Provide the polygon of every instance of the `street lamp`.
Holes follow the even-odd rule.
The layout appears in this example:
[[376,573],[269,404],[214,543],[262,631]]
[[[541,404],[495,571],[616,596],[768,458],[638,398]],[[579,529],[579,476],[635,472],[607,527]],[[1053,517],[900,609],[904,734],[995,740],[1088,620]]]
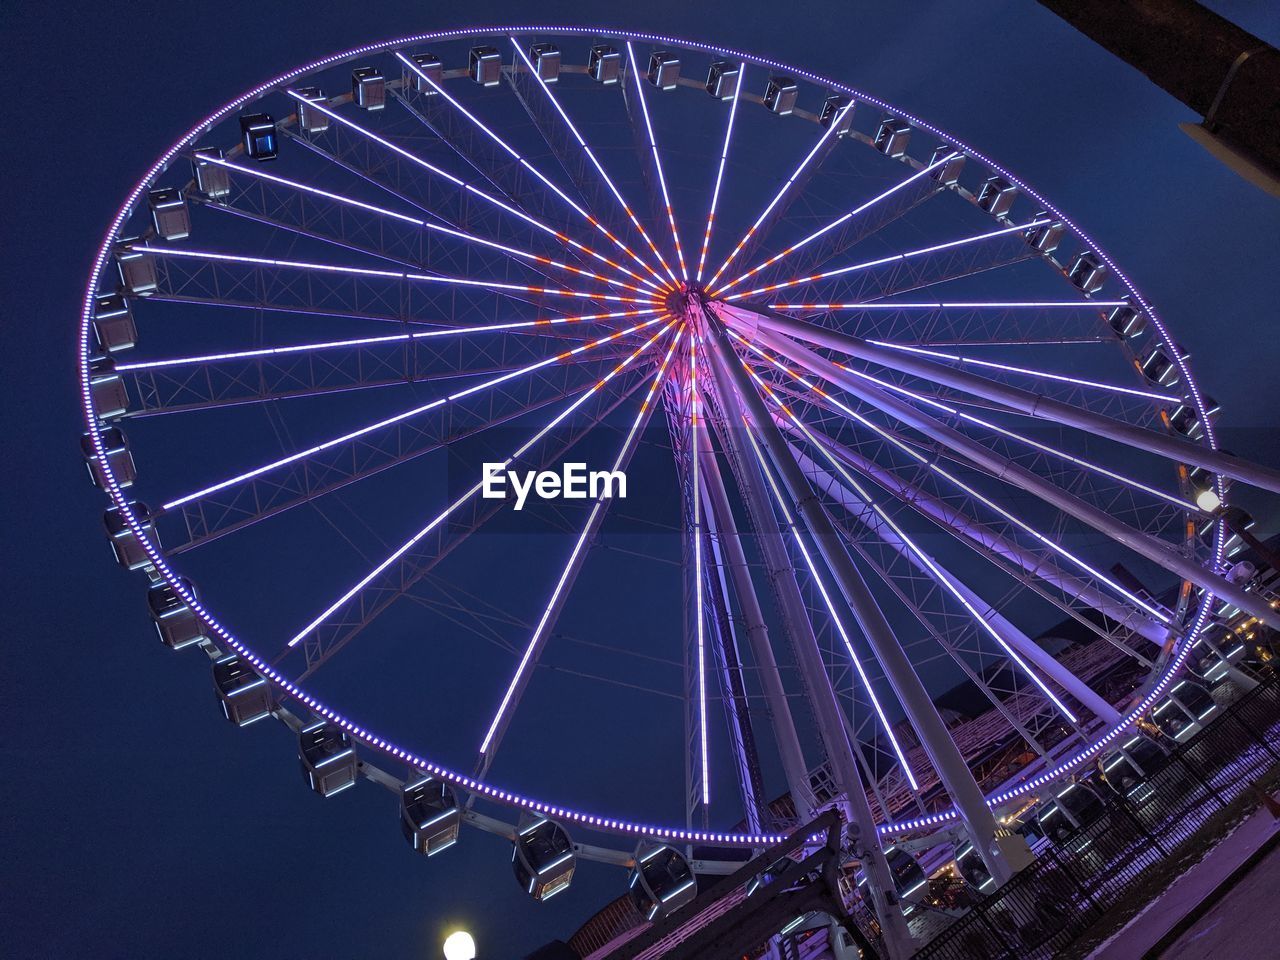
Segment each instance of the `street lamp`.
[[1214,489],[1210,488],[1205,488],[1198,493],[1195,500],[1197,506],[1203,511],[1208,514],[1214,514],[1222,507],[1222,501]]
[[1280,570],[1280,556],[1266,544],[1261,541],[1248,529],[1252,522],[1247,513],[1237,507],[1227,507],[1213,488],[1209,487],[1197,492],[1195,499],[1196,506],[1209,515],[1224,522],[1229,530],[1250,547],[1261,561],[1274,569]]
[[475,960],[476,954],[475,940],[469,932],[460,930],[452,933],[445,939],[443,946],[445,960]]

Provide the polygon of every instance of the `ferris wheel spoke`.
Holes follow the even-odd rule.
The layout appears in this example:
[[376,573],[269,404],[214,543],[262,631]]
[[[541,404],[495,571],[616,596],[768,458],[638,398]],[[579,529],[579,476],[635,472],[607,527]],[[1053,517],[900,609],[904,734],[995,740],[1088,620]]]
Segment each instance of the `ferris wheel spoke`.
[[[656,276],[651,266],[606,226],[498,134],[425,73],[401,52],[397,51],[396,56],[405,67],[434,90],[434,95],[445,101],[487,137],[505,154],[515,161],[519,170],[532,176],[541,189],[555,195],[580,219],[598,232],[642,269]],[[401,93],[399,99],[417,116],[429,125],[441,115],[442,111],[429,109],[430,115],[424,115],[407,99],[410,95]],[[661,286],[637,275],[630,274],[654,292],[660,291]],[[517,183],[515,192],[508,195],[524,197],[534,192]],[[487,169],[499,170],[498,164],[488,164]],[[454,137],[445,137],[448,142],[456,142]]]
[[[472,499],[465,507],[465,513],[452,516],[449,523],[437,527],[400,557],[394,565],[359,591],[346,607],[332,615],[301,643],[306,665],[298,680],[303,681],[327,663],[370,625],[399,598],[407,596],[459,546],[507,507],[505,501]],[[564,441],[554,445],[540,445],[524,459],[542,469],[564,461],[570,451],[596,427],[641,389],[648,379],[648,373],[641,366],[621,373],[619,388],[611,392],[597,391],[581,409],[581,416],[571,420]]]
[[745,73],[745,63],[739,63],[737,77],[731,102],[727,124],[715,179],[704,233],[695,274],[695,281],[700,284],[702,280],[719,200],[738,106]]
[[[932,558],[926,554],[892,518],[817,440],[800,419],[793,414],[753,369],[748,373],[785,420],[789,420],[804,437],[820,451],[844,481],[921,567],[967,611],[976,626],[987,633],[1005,652],[1010,662],[1032,681],[1060,713],[1074,724],[1078,719],[1013,646],[1017,644],[1025,655],[1030,655],[1030,648],[1035,646],[1028,637],[1007,629],[1007,622],[993,623],[992,618],[984,615],[974,605],[972,596]],[[1052,669],[1045,661],[1057,662],[1043,654],[1038,665],[1041,670]],[[1094,704],[1101,709],[1101,701],[1095,695]],[[1090,693],[1081,689],[1081,696],[1087,697]],[[1063,680],[1057,675],[1053,679],[1061,684]]]
[[185,504],[226,490],[294,463],[305,461],[317,454],[338,449],[353,449],[350,445],[368,436],[442,408],[452,410],[457,401],[507,385],[526,377],[535,376],[549,369],[563,368],[587,354],[612,344],[623,337],[638,333],[665,321],[663,316],[638,323],[564,352],[538,360],[476,384],[472,384],[440,397],[362,426],[309,447],[165,503],[162,512],[167,512]]
[[967,365],[1038,380],[1056,381],[1090,389],[1108,391],[1151,400],[1161,404],[1180,403],[1182,398],[1178,395],[1065,375],[1049,371],[986,360],[975,357],[946,352],[921,346],[901,344],[868,338],[867,343],[893,350],[902,351],[963,366]]
[[1003,383],[902,351],[893,350],[852,336],[774,314],[767,315],[755,313],[745,326],[752,329],[756,325],[798,338],[812,344],[834,350],[993,401],[1015,411],[1089,432],[1122,444],[1231,477],[1274,492],[1280,492],[1280,472],[1167,433],[1162,433]]
[[940,349],[1010,347],[1056,347],[1080,345],[1116,345],[1116,335],[1104,322],[1102,312],[1128,306],[1122,301],[1094,300],[1041,301],[839,302],[805,302],[786,299],[769,304],[769,309],[856,335],[876,336],[899,345]]
[[840,638],[846,653],[862,684],[862,688],[880,721],[881,731],[889,741],[903,773],[914,791],[919,789],[919,782],[898,740],[845,626],[797,523],[752,431],[748,428],[745,433],[761,474],[772,497],[773,506],[781,520],[781,525],[791,536],[791,541],[802,559],[811,582],[822,600],[828,618]]
[[[482,779],[486,776],[530,678],[530,672],[536,663],[585,562],[591,541],[597,533],[607,511],[609,497],[602,493],[595,501],[548,601],[526,645],[512,677],[501,699],[480,745],[476,776]],[[636,448],[640,434],[652,415],[655,396],[662,383],[669,363],[683,332],[683,326],[676,333],[654,376],[611,469],[615,472],[625,470]]]
[[[833,515],[832,521],[838,532],[847,537],[851,548],[865,567],[872,570],[939,648],[943,650],[966,678],[1021,739],[1043,757],[1047,750],[1027,724],[1035,718],[1020,715],[1017,691],[1001,697],[983,677],[982,671],[987,660],[980,655],[974,658],[980,663],[977,669],[963,653],[958,643],[946,631],[945,617],[939,617],[937,611],[929,611],[924,606],[930,598],[917,596],[920,592],[929,593],[928,589],[911,591],[911,579],[893,575],[863,542],[846,521]],[[806,474],[817,486],[822,480],[824,475],[792,447]],[[1056,718],[1059,714],[1042,698],[1037,698],[1038,703],[1043,701],[1048,708],[1047,712]],[[1009,676],[1018,676],[1015,670]],[[916,792],[922,788],[916,784]]]
[[[669,227],[680,271],[680,280],[688,281],[688,273],[676,220],[646,99],[641,78],[641,74],[632,43],[629,40],[626,44],[628,56],[628,69],[626,70],[634,84],[634,98],[643,119],[648,148],[653,160],[653,170],[661,195],[661,201]],[[622,82],[626,93],[626,77]],[[677,282],[673,273],[671,277],[673,283]],[[629,107],[631,101],[629,97],[626,101]]]
[[739,284],[775,267],[785,259],[792,258],[788,268],[795,271],[796,275],[809,273],[860,243],[947,188],[933,179],[932,174],[940,167],[953,160],[956,154],[949,154],[826,224],[804,238],[715,289],[715,295],[723,295]]
[[331,276],[342,276],[387,281],[403,281],[411,283],[477,289],[503,294],[511,291],[592,301],[649,305],[655,302],[647,296],[627,296],[596,291],[584,291],[510,283],[500,281],[323,263],[257,257],[152,245],[145,243],[130,248],[135,251],[154,256],[277,268]]
[[215,489],[157,513],[159,517],[174,516],[173,532],[165,534],[166,554],[177,555],[291,509],[319,501],[324,496],[399,465],[443,448],[448,444],[518,420],[574,393],[598,365],[615,362],[619,354],[608,351],[582,361],[582,368],[570,366],[549,369],[537,377],[538,383],[517,383],[490,396],[475,395],[445,409],[421,423],[413,419],[402,420],[341,445],[314,454],[221,489]]
[[[395,565],[418,544],[443,525],[452,516],[469,504],[474,504],[477,494],[485,484],[481,479],[375,567],[289,640],[286,645],[291,649],[310,637],[335,614],[357,597],[387,570]],[[599,392],[651,347],[673,324],[674,320],[667,319],[664,325],[655,332],[621,362],[579,396],[502,462],[500,469],[504,470],[512,463],[521,459],[554,429]]]
[[1120,596],[1132,607],[1116,602],[1092,586],[1058,570],[1055,564],[990,530],[967,513],[965,508],[939,499],[919,486],[899,479],[895,473],[824,434],[818,434],[822,444],[891,493],[926,516],[975,545],[982,547],[990,559],[998,557],[1012,562],[1026,576],[1038,576],[1070,596],[1081,598],[1092,608],[1159,645],[1167,638],[1170,621],[1166,613],[1142,599],[991,499],[987,498],[891,431],[872,421],[791,369],[739,337],[739,341],[802,386],[805,392],[832,406],[942,479],[973,502],[980,502],[1009,523],[1059,555]]
[[[1170,628],[1132,601],[1112,599],[1107,590],[1121,591],[1089,566],[1080,568],[1085,580],[1063,569],[1052,552],[1038,552],[1022,545],[1014,536],[1014,530],[1028,531],[1015,516],[1000,514],[997,523],[976,519],[961,489],[948,498],[935,494],[826,434],[818,431],[819,442],[852,468],[871,480],[903,506],[908,507],[1009,576],[1012,581],[1026,587],[1132,659],[1149,667],[1152,662],[1125,642],[1131,634],[1157,647],[1166,641]],[[1110,629],[1082,611],[1101,614],[1117,628]],[[1050,539],[1039,534],[1038,542],[1048,547]]]
[[773,229],[789,208],[794,199],[803,192],[840,139],[839,131],[844,127],[845,114],[855,109],[854,101],[842,106],[805,157],[766,205],[754,222],[715,271],[707,284],[707,288],[722,293],[724,288],[717,288],[717,282],[726,269],[740,256],[748,261],[766,241]]
[[[710,804],[710,763],[707,700],[708,693],[707,610],[706,590],[708,574],[703,506],[703,485],[700,475],[700,459],[695,455],[690,457],[690,487],[688,499],[692,513],[690,530],[693,538],[693,564],[694,594],[692,608],[697,689],[699,750],[701,801],[704,811]],[[698,353],[699,335],[693,335],[690,339],[688,358],[689,392],[689,451],[699,450],[703,399],[698,382],[699,357]]]
[[[117,371],[138,405],[121,418],[132,420],[177,413],[186,413],[287,399],[298,400],[343,392],[409,384],[430,385],[466,382],[469,378],[501,374],[515,369],[518,363],[477,360],[473,363],[457,363],[445,370],[425,364],[419,351],[399,345],[390,350],[367,349],[327,352],[321,359],[296,355],[257,357],[242,361],[216,360],[185,365],[181,368],[126,365]],[[618,351],[608,351],[594,359],[602,361],[618,356]]]
[[[439,329],[406,333],[265,347],[119,364],[115,368],[118,373],[203,366],[210,363],[244,361],[267,357],[281,357],[298,354],[322,354],[330,350],[341,351],[388,345],[433,347],[438,350],[455,349],[451,347],[435,347],[436,341],[456,337],[474,342],[480,338],[466,336],[511,332],[521,334],[509,342],[529,342],[528,336],[565,326],[565,339],[582,340],[592,339],[584,327],[604,321],[655,315],[661,310],[650,308],[612,311],[602,313],[554,316],[532,320],[524,320],[464,326],[447,326],[441,321]],[[582,329],[579,335],[569,334],[568,329]],[[610,324],[609,329],[616,329],[616,325]],[[490,356],[498,355],[491,350]]]
[[854,276],[852,281],[841,281],[836,296],[825,298],[844,301],[876,299],[992,269],[1029,258],[1035,253],[1023,236],[1027,231],[1049,221],[1036,220],[1028,223],[1003,228],[889,256],[790,279],[724,296],[724,300],[732,303],[790,288],[815,284],[821,281]]
[[[332,127],[324,142],[297,132],[286,126],[280,131],[321,159],[363,181],[420,214],[429,223],[476,237],[479,242],[445,250],[452,270],[497,270],[511,258],[510,254],[490,255],[492,241],[535,251],[541,245],[557,244],[564,250],[564,244],[535,227],[509,216],[503,209],[470,199],[470,194],[456,190],[448,181],[443,188],[433,178],[421,176],[419,168],[397,154],[370,150],[366,141],[342,127]],[[552,272],[531,261],[529,269],[553,282]],[[566,252],[581,264],[590,260],[570,246]]]
[[1263,622],[1280,627],[1280,612],[1225,578],[1203,568],[1168,542],[1125,524],[1098,507],[1051,483],[978,442],[913,407],[907,402],[840,369],[837,365],[796,342],[769,332],[760,336],[769,347],[862,400],[964,457],[973,465],[1007,483],[1035,496],[1058,511],[1094,529],[1157,565],[1259,617]]
[[[1004,650],[1004,659],[1039,688],[1041,696],[1072,723],[1078,719],[1048,687],[1040,675],[1049,679],[1102,721],[1119,723],[1120,715],[1113,706],[1067,669],[933,556],[928,555],[847,470],[843,463],[796,419],[795,424],[803,431],[811,449],[817,450],[834,470],[833,474],[792,445],[793,452],[805,473],[851,518],[873,535],[911,568],[907,577],[922,578],[935,587],[936,594],[949,596],[965,610],[972,629],[963,633],[974,638],[968,645],[982,655],[979,639],[985,633]],[[936,623],[949,618],[945,609],[931,614],[922,608],[916,608],[937,640],[955,659],[966,644]],[[888,584],[896,576],[882,565],[876,564]],[[846,525],[843,529],[859,543],[865,542]],[[979,683],[989,695],[985,681]]]
[[862,372],[850,369],[840,365],[842,369],[888,391],[908,397],[926,406],[949,416],[1000,434],[1019,443],[1117,482],[1186,511],[1196,512],[1200,509],[1193,502],[1178,494],[1164,491],[1089,460],[1012,430],[959,408]]
[[[767,706],[767,715],[787,785],[801,822],[809,819],[815,806],[807,767],[788,699],[770,639],[770,628],[757,593],[743,541],[710,440],[709,430],[700,433],[700,474],[710,507],[707,511],[707,522],[714,541],[724,552],[725,566],[743,622],[743,628]],[[678,412],[683,399],[679,397],[667,406],[670,432],[676,443],[682,442]],[[722,444],[728,458],[733,459],[733,449],[727,444]],[[723,410],[721,420],[713,425],[724,434]]]
[[308,100],[293,90],[288,90],[288,94],[298,101],[307,103],[309,109],[316,109],[341,125],[439,178],[444,179],[457,191],[467,197],[473,197],[492,207],[503,211],[546,235],[639,281],[643,279],[625,267],[568,236],[558,229],[456,176],[352,121],[341,114],[317,102]]
[[[654,294],[654,287],[643,288],[628,282],[508,244],[486,238],[436,222],[404,214],[249,167],[244,167],[216,158],[205,158],[202,162],[215,163],[231,171],[260,181],[257,190],[241,190],[233,198],[208,199],[197,195],[196,199],[210,208],[247,217],[263,223],[417,269],[429,265],[428,250],[439,245],[429,243],[424,231],[499,253],[502,258],[530,269],[550,268],[637,293]],[[378,217],[378,226],[374,230],[352,215],[356,211]],[[287,188],[280,192],[267,185]]]
[[[588,200],[591,210],[603,210],[609,203],[605,196],[606,191],[642,240],[652,256],[674,284],[675,276],[660,250],[651,237],[549,85],[539,74],[516,38],[510,37],[511,42],[525,69],[514,68],[507,76],[514,92],[539,133],[581,195]],[[660,287],[667,287],[668,282],[648,260],[640,260],[642,264]],[[584,158],[596,172],[598,179],[590,178]],[[533,87],[540,87],[540,94],[533,94]]]

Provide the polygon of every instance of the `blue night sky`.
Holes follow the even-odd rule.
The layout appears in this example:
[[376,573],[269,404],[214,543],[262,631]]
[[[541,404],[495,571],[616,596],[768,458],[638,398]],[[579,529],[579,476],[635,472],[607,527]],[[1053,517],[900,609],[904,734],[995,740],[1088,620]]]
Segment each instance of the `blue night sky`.
[[[217,717],[206,671],[154,643],[140,581],[115,567],[101,532],[102,497],[87,484],[80,458],[72,347],[84,277],[104,227],[137,175],[193,121],[250,86],[303,61],[375,40],[474,23],[582,23],[655,31],[742,48],[849,82],[937,124],[995,158],[1054,200],[1123,265],[1187,349],[1203,386],[1224,406],[1219,430],[1224,447],[1280,467],[1275,395],[1279,290],[1280,203],[1234,177],[1178,130],[1192,113],[1030,0],[790,3],[655,0],[642,4],[492,2],[450,7],[399,2],[51,3],[10,7],[3,36],[10,135],[3,138],[7,207],[3,312],[9,444],[4,550],[10,593],[4,610],[2,776],[4,953],[16,957],[436,957],[442,931],[457,923],[475,930],[484,958],[515,958],[573,929],[624,886],[619,872],[585,867],[572,890],[544,906],[526,899],[511,879],[506,842],[478,834],[430,865],[408,854],[397,831],[390,796],[370,787],[325,804],[302,788],[287,736],[273,724],[238,732]],[[1280,9],[1266,0],[1209,4],[1272,43],[1280,43]]]

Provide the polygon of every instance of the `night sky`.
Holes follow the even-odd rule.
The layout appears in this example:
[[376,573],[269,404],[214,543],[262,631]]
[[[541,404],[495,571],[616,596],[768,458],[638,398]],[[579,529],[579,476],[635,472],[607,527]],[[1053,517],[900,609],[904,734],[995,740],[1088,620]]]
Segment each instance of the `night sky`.
[[[302,788],[287,735],[273,724],[238,732],[217,717],[204,667],[164,652],[154,640],[139,579],[115,567],[101,531],[102,497],[87,483],[80,455],[72,344],[85,274],[109,217],[144,168],[197,118],[259,81],[315,57],[384,38],[469,24],[536,21],[611,25],[718,42],[797,64],[884,97],[984,150],[1054,200],[1122,264],[1188,350],[1201,384],[1223,404],[1220,439],[1232,451],[1280,467],[1275,401],[1280,204],[1227,172],[1177,129],[1191,113],[1030,0],[838,4],[657,1],[629,8],[595,3],[433,5],[225,1],[221,3],[141,4],[44,3],[9,10],[3,28],[7,98],[4,332],[8,445],[4,550],[9,589],[3,632],[3,875],[4,954],[27,957],[436,957],[443,930],[464,923],[476,933],[483,958],[516,957],[573,929],[624,884],[619,872],[585,868],[572,891],[544,906],[526,899],[511,880],[506,843],[478,833],[429,867],[404,849],[388,794],[369,787],[325,804]],[[1280,10],[1267,0],[1210,5],[1271,42],[1280,44]]]

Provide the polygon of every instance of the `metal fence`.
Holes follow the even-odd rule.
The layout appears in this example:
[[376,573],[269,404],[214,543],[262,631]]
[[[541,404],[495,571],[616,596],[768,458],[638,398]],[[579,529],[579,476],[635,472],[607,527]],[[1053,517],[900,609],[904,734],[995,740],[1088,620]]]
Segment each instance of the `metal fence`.
[[915,954],[915,960],[1052,960],[1108,912],[1118,906],[1155,872],[1176,872],[1182,858],[1199,853],[1214,839],[1213,819],[1255,788],[1259,778],[1280,761],[1280,678],[1271,678],[1223,709],[1199,731],[1172,751],[1166,763],[1146,780],[1138,802],[1109,796],[1096,819],[1040,852],[1035,862],[973,908]]

